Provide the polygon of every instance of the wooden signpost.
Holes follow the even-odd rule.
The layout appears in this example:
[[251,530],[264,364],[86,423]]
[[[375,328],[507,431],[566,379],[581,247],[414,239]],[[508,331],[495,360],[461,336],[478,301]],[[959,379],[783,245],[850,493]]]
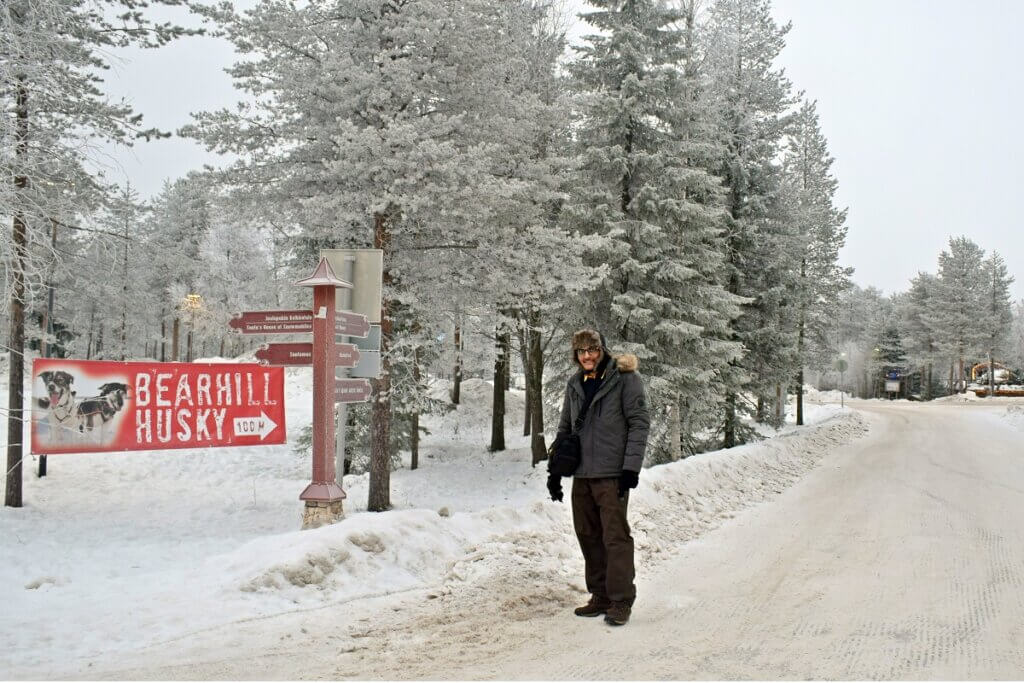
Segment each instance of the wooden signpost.
[[371,393],[367,380],[335,378],[335,369],[356,367],[362,355],[355,344],[340,344],[335,341],[336,334],[364,338],[371,330],[366,316],[346,311],[336,311],[336,288],[351,289],[352,284],[338,278],[326,259],[322,258],[313,274],[294,284],[313,288],[313,306],[311,311],[251,311],[236,314],[229,324],[235,332],[243,334],[299,334],[312,333],[312,342],[269,343],[256,351],[256,357],[262,365],[281,366],[313,366],[313,447],[312,480],[300,496],[306,505],[303,520],[303,529],[337,521],[342,515],[342,502],[346,495],[336,479],[334,404],[368,400]]

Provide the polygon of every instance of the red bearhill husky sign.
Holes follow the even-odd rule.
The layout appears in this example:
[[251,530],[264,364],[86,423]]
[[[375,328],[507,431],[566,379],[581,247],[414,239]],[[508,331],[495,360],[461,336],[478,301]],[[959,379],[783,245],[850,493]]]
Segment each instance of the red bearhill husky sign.
[[281,444],[286,442],[283,368],[246,364],[158,363],[37,359],[33,361],[31,453],[42,454],[122,451]]

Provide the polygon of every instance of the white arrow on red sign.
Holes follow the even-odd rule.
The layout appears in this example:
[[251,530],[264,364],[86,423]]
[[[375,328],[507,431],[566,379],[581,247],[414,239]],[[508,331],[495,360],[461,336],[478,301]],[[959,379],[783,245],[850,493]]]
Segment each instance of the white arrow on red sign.
[[261,441],[265,439],[278,425],[262,411],[259,417],[234,417],[233,422],[235,436],[258,436]]
[[370,384],[367,379],[337,378],[335,381],[334,402],[340,403],[363,402],[370,398],[372,392]]
[[[297,342],[295,343],[273,343],[262,346],[255,353],[256,358],[262,365],[283,366],[307,366],[312,364],[313,345],[309,342]],[[335,354],[334,361],[335,367],[354,367],[360,359],[360,352],[354,344],[335,344]]]

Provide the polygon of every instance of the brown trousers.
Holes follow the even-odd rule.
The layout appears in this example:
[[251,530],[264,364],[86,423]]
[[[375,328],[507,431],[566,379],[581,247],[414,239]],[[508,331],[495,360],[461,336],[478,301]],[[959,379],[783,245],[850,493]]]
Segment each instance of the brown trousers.
[[632,605],[636,595],[634,561],[634,545],[627,520],[628,490],[624,498],[618,498],[618,478],[587,479],[578,478],[573,480],[572,493],[572,503],[574,526],[585,561],[585,577],[587,589],[591,594],[617,602],[625,602]]

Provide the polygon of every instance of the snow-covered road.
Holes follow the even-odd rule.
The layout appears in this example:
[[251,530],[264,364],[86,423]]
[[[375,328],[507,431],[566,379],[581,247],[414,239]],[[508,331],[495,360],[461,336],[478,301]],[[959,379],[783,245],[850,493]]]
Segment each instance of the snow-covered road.
[[[863,402],[855,406],[872,427],[868,436],[834,449],[792,487],[687,543],[661,561],[642,566],[638,579],[639,597],[630,625],[617,629],[570,614],[580,587],[551,570],[551,535],[566,529],[496,538],[452,568],[459,585],[445,592],[417,590],[238,623],[141,653],[132,665],[95,671],[97,677],[165,678],[556,679],[731,679],[1022,678],[1024,668],[1024,434],[989,406]],[[501,554],[514,558],[501,573],[474,568]]]

